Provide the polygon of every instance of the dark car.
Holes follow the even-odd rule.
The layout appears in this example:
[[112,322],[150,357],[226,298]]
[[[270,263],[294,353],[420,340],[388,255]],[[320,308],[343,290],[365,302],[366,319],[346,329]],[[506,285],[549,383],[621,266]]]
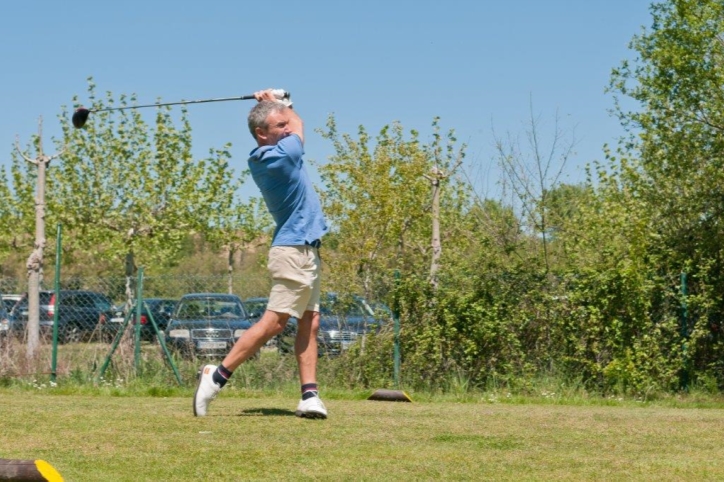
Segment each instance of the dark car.
[[[253,297],[247,299],[243,302],[252,323],[258,322],[264,314],[266,310],[268,302],[268,298],[264,297]],[[265,347],[268,348],[275,348],[278,337],[274,337],[266,342]]]
[[[105,294],[93,291],[79,290],[61,290],[57,299],[54,291],[39,291],[39,315],[40,331],[42,335],[47,336],[51,335],[56,309],[58,313],[58,326],[59,342],[64,343],[74,342],[87,338],[95,331],[102,335],[105,330],[105,326],[113,315],[113,306],[110,300]],[[23,333],[26,328],[28,320],[28,296],[26,292],[15,305],[11,314],[14,324],[14,330]]]
[[166,329],[166,345],[183,356],[195,356],[215,358],[224,357],[236,341],[252,324],[240,298],[236,295],[219,293],[196,293],[185,295],[180,299]]
[[264,297],[255,297],[244,300],[244,306],[248,313],[251,320],[254,322],[258,321],[262,316],[266,310],[268,298]]
[[[12,326],[12,320],[9,314],[9,312],[4,303],[0,307],[0,338],[8,336],[11,332]],[[4,295],[3,296],[3,300],[5,300]]]
[[[140,321],[141,328],[140,335],[142,340],[152,341],[156,339],[156,333],[153,328],[152,317],[160,332],[163,332],[166,328],[178,301],[179,300],[167,298],[144,298],[141,312]],[[134,310],[130,315],[132,318],[129,323],[135,324],[135,307],[127,308],[125,303],[115,311],[114,316],[110,319],[109,326],[114,327],[110,330],[114,334],[124,321],[129,314],[127,310]]]
[[[331,356],[338,355],[347,349],[355,342],[363,338],[365,334],[378,330],[391,318],[389,308],[381,304],[379,309],[373,309],[362,297],[354,296],[342,298],[333,293],[322,296],[320,306],[320,325],[317,339],[319,356],[327,355]],[[293,351],[297,328],[297,318],[291,318],[284,330],[277,338],[277,347],[281,353],[288,353]]]
[[1,294],[2,301],[7,312],[10,313],[14,307],[17,302],[22,298],[22,294]]

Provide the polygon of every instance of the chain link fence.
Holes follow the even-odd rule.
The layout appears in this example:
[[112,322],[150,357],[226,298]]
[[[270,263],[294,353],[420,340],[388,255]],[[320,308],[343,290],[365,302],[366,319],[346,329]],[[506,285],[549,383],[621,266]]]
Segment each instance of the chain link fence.
[[[0,336],[0,379],[44,379],[50,377],[51,382],[110,385],[142,379],[155,386],[193,385],[199,367],[206,362],[218,363],[236,341],[264,312],[271,282],[267,276],[221,275],[145,276],[141,269],[137,278],[109,277],[74,277],[60,281],[59,290],[43,288],[39,294],[39,345],[33,349],[29,343],[30,312],[27,288],[19,279],[0,279],[7,308],[0,315],[4,323]],[[388,307],[378,304],[370,304],[358,297],[343,297],[328,293],[322,300],[322,324],[318,338],[321,362],[319,370],[330,370],[330,376],[349,378],[337,367],[347,365],[337,357],[360,342],[362,347],[368,333],[377,332],[393,317]],[[293,355],[297,324],[291,321],[283,333],[268,343],[251,363],[242,365],[243,375],[237,377],[246,387],[250,383],[265,389],[283,382],[297,383],[296,361]]]
[[[165,348],[164,331],[179,298],[190,293],[211,293],[236,296],[242,300],[257,299],[268,294],[271,282],[266,276],[230,275],[184,275],[180,276],[99,277],[71,278],[62,280],[58,292],[43,286],[39,293],[39,345],[29,352],[28,337],[30,311],[26,280],[7,278],[0,279],[4,307],[0,308],[0,377],[18,378],[44,376],[101,382],[109,378],[132,378],[141,374],[173,382],[191,378],[200,361],[194,357],[183,357]],[[142,299],[141,309],[137,310],[137,299]],[[183,373],[180,377],[176,367]]]

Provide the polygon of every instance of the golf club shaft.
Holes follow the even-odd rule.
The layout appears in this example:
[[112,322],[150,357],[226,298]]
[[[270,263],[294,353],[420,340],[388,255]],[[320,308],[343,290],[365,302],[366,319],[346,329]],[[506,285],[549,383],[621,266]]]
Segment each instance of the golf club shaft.
[[255,99],[255,95],[243,95],[245,96],[208,99],[187,101],[172,102],[130,106],[98,109],[90,109],[89,111],[94,113],[96,112],[143,108],[164,106],[177,105],[194,104],[216,102],[239,100],[248,100]]

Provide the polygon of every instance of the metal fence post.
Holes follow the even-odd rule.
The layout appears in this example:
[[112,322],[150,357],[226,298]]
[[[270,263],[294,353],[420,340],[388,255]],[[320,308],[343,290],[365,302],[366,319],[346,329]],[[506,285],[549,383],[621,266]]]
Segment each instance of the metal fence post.
[[[58,338],[59,331],[58,326],[59,309],[55,309],[53,318],[52,341],[51,377],[51,382],[55,383],[57,375],[57,360]],[[56,247],[55,268],[54,285],[56,300],[59,300],[60,284],[61,252],[62,242],[61,231],[62,233],[61,224],[57,224]]]
[[137,285],[135,318],[134,335],[134,365],[137,377],[139,373],[141,348],[140,345],[141,320],[143,303],[143,287],[142,289],[143,281],[143,267],[139,267],[138,274]]
[[687,284],[687,274],[683,271],[680,275],[681,311],[680,328],[680,332],[682,339],[682,367],[680,375],[680,383],[683,390],[687,391],[688,389],[689,368],[688,351],[688,340],[689,336],[688,325],[688,312],[687,297],[688,293]]
[[395,272],[395,287],[393,309],[394,333],[394,380],[395,388],[399,388],[400,368],[400,344],[399,337],[400,331],[399,308],[399,290],[400,274],[397,269]]

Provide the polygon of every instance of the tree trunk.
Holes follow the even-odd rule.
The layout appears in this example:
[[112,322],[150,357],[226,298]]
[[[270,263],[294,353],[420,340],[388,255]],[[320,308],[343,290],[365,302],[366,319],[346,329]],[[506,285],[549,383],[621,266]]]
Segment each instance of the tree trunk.
[[127,300],[126,307],[129,311],[133,305],[134,296],[133,283],[134,276],[137,270],[135,263],[135,258],[133,250],[129,249],[130,250],[126,253],[125,264],[125,268],[126,284],[125,288],[126,302]]
[[228,294],[233,294],[233,272],[234,258],[235,250],[230,246],[228,250],[227,267],[227,274],[228,278],[227,282],[228,284]]
[[431,178],[432,190],[432,241],[431,239],[432,254],[430,272],[430,283],[435,291],[438,286],[437,273],[440,267],[440,261],[442,250],[440,235],[440,177]]
[[28,319],[26,327],[27,335],[27,348],[26,355],[28,360],[34,359],[39,346],[39,319],[40,315],[39,304],[39,292],[42,281],[43,263],[43,254],[46,242],[45,235],[45,185],[46,169],[52,157],[44,156],[42,146],[42,120],[39,128],[38,151],[38,159],[32,159],[22,156],[37,167],[37,180],[35,206],[35,237],[34,248],[27,261],[26,265],[28,277]]

